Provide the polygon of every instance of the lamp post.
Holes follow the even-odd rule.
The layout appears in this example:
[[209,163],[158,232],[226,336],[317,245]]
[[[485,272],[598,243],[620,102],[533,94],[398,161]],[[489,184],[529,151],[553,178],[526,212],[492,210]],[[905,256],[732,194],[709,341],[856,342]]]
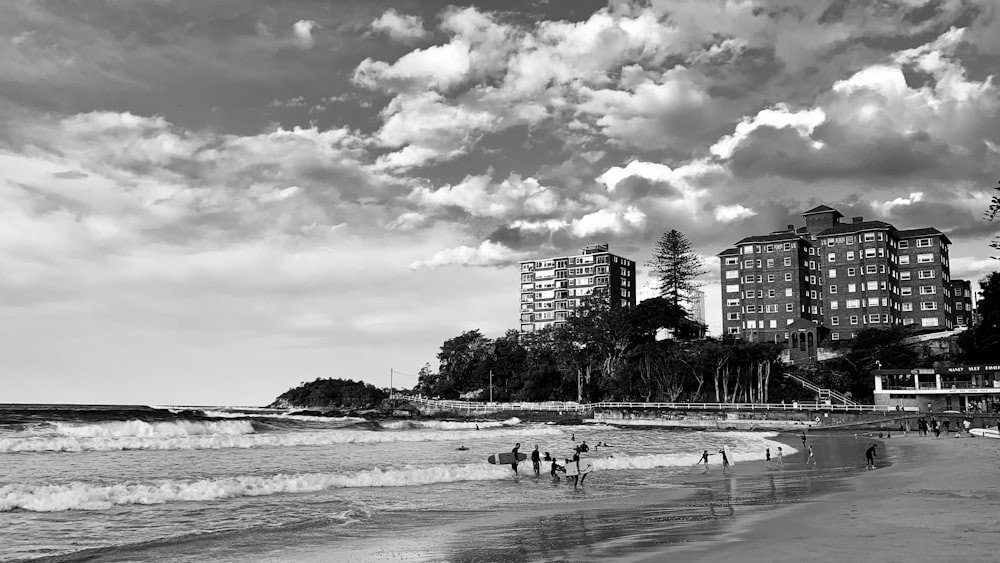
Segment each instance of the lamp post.
[[489,392],[490,402],[492,405],[493,401],[493,373],[491,369],[489,372]]

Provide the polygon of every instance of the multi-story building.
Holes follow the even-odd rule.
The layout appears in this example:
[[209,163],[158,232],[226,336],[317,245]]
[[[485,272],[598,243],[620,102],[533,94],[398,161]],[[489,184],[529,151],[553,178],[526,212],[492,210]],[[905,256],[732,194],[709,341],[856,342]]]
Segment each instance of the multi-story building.
[[605,293],[612,304],[623,306],[636,306],[635,262],[609,252],[608,244],[594,244],[584,248],[579,255],[554,257],[520,262],[520,331],[529,332],[552,326],[563,326],[570,315],[590,296],[598,292]]
[[973,325],[973,313],[972,290],[970,281],[956,279],[952,279],[950,283],[952,308],[955,318],[955,327],[968,327]]
[[787,226],[786,230],[746,237],[719,254],[722,279],[724,334],[756,341],[782,342],[789,339],[788,326],[801,318],[827,330],[831,340],[852,339],[862,328],[913,325],[929,330],[952,328],[954,304],[945,301],[951,297],[947,236],[936,229],[926,228],[901,231],[889,223],[853,217],[850,222],[841,222],[843,214],[822,204],[804,213],[805,227]]
[[954,327],[955,321],[951,291],[949,253],[950,239],[936,228],[920,228],[899,231],[899,252],[900,289],[902,316],[902,325],[916,325],[922,328],[941,330],[950,330]]
[[685,307],[688,312],[690,320],[700,324],[705,324],[705,292],[695,289],[689,292],[688,298],[688,302]]

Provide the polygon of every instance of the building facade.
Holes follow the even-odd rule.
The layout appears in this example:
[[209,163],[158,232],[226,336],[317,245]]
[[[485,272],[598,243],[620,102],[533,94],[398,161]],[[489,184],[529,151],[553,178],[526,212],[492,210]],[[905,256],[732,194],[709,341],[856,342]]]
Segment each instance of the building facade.
[[884,328],[895,325],[913,325],[924,330],[949,330],[955,325],[948,253],[950,239],[934,227],[900,231],[889,223],[854,217],[847,223],[840,211],[821,205],[803,213],[805,227],[789,225],[784,230],[745,237],[719,254],[722,283],[723,334],[754,341],[790,342],[789,324],[795,323],[799,331],[805,328],[800,319],[827,329],[830,340],[852,339],[863,328]]
[[874,392],[875,404],[911,408],[929,412],[986,412],[991,413],[1000,412],[1000,364],[930,368],[900,369],[881,369],[874,372],[875,388]]
[[635,261],[610,253],[608,244],[596,244],[585,247],[578,255],[520,261],[520,331],[530,332],[553,326],[564,326],[568,317],[590,296],[598,292],[607,294],[611,304],[623,306],[636,306]]
[[950,283],[952,308],[955,316],[955,328],[964,327],[968,327],[973,325],[973,312],[972,289],[970,281],[965,280],[953,279]]

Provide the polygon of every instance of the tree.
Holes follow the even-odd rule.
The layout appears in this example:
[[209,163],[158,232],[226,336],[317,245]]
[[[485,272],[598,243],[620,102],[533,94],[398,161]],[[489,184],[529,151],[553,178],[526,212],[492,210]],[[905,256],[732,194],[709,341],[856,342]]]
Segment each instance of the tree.
[[992,272],[979,282],[982,296],[978,303],[980,322],[976,325],[969,328],[959,336],[958,343],[963,351],[963,361],[971,364],[993,362],[1000,356],[1000,272]]
[[[991,203],[986,212],[985,216],[987,220],[992,222],[999,213],[1000,215],[1000,196],[993,196]],[[995,249],[1000,250],[1000,235],[996,235],[991,241],[990,246]],[[995,190],[1000,191],[1000,185]]]
[[652,269],[652,273],[660,283],[660,295],[670,300],[673,305],[678,306],[689,300],[689,293],[701,285],[694,280],[699,276],[706,273],[703,259],[693,251],[693,247],[684,234],[673,229],[662,235],[654,247],[652,258],[645,264]]

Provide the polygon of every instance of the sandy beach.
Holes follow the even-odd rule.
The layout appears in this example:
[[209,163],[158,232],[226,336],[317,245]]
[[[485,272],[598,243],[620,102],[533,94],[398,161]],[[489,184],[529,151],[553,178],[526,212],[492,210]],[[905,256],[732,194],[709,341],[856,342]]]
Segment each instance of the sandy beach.
[[[997,478],[1000,441],[985,438],[919,437],[912,433],[907,437],[895,437],[883,442],[893,462],[891,466],[865,472],[850,479],[851,490],[817,497],[810,502],[785,506],[740,520],[716,541],[693,545],[691,549],[669,551],[670,561],[702,561],[716,563],[734,561],[907,561],[995,561],[1000,559],[1000,537],[994,535],[1000,500]],[[641,559],[650,562],[667,560],[668,551]]]

